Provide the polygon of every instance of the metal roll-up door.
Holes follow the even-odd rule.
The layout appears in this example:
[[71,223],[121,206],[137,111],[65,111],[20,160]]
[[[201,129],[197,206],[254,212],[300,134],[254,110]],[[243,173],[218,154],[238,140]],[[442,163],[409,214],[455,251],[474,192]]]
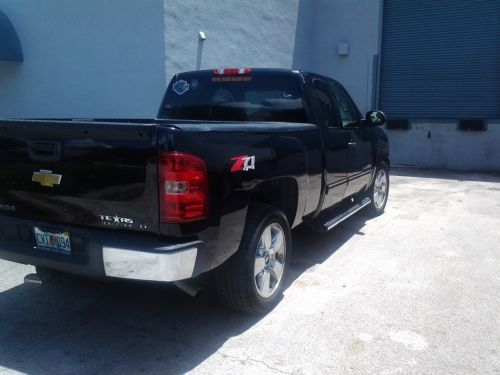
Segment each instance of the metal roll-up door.
[[382,36],[382,56],[380,80],[380,106],[390,117],[407,118],[500,118],[500,0],[385,0]]

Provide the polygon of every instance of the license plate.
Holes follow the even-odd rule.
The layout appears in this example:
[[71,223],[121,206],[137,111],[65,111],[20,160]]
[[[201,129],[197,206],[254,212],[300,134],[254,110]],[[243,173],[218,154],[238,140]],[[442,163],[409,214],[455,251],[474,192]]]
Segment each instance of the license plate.
[[71,249],[70,236],[68,232],[56,232],[56,233],[44,231],[37,227],[34,227],[34,231],[35,235],[36,243],[38,249],[57,253],[69,255],[71,254]]

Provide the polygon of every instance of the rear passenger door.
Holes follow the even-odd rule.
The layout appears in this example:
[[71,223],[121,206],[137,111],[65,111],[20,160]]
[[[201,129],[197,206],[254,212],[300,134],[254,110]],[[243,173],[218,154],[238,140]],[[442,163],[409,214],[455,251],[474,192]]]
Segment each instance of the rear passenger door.
[[370,182],[373,169],[373,159],[372,144],[368,129],[362,127],[362,118],[360,113],[352,99],[344,88],[336,82],[332,80],[331,87],[336,100],[337,112],[341,123],[341,127],[348,132],[349,142],[348,140],[349,150],[348,182],[345,196],[347,197],[357,193],[364,189]]
[[334,98],[330,89],[328,81],[320,78],[313,78],[311,84],[319,109],[318,124],[322,129],[325,157],[325,164],[326,192],[323,203],[322,209],[327,208],[341,201],[344,197],[347,183],[349,160],[349,148],[348,144],[350,137],[350,130],[342,128],[339,124],[337,120]]

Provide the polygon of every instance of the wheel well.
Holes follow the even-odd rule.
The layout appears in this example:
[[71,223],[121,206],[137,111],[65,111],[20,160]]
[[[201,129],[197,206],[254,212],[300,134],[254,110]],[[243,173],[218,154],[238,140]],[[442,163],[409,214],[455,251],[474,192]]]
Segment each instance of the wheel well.
[[287,218],[291,228],[296,218],[298,199],[298,188],[296,180],[292,178],[279,178],[261,183],[255,190],[251,197],[250,206],[261,203],[272,205],[281,209]]

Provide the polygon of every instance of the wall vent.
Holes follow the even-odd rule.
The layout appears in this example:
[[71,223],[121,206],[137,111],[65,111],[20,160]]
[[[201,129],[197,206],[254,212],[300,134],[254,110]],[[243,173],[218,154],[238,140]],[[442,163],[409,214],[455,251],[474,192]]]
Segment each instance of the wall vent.
[[388,119],[386,125],[386,129],[393,130],[408,130],[412,128],[408,119]]
[[486,131],[487,129],[487,125],[484,119],[460,119],[458,125],[458,130],[463,131]]

